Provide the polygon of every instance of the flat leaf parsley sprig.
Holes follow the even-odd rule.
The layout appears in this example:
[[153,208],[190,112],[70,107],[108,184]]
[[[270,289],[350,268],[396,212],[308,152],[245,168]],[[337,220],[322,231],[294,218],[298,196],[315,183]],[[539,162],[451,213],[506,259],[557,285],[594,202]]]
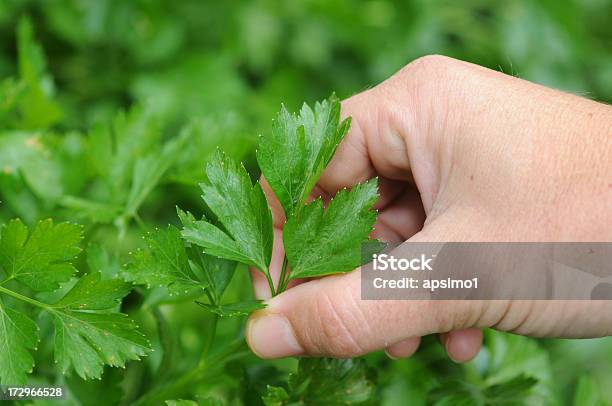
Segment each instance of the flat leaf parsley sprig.
[[314,186],[350,127],[350,118],[340,121],[340,102],[333,94],[329,99],[316,103],[313,109],[304,104],[299,114],[291,114],[282,106],[269,135],[261,137],[257,154],[257,161],[268,184],[282,205],[286,218],[283,233],[285,256],[278,285],[274,285],[269,269],[272,254],[273,236],[272,214],[260,183],[253,184],[245,168],[235,163],[220,150],[206,167],[207,181],[201,184],[203,200],[218,220],[217,225],[205,218],[184,223],[182,234],[187,242],[201,246],[206,254],[251,265],[266,276],[272,296],[285,291],[289,281],[296,278],[315,277],[352,271],[361,264],[361,245],[366,242],[376,220],[376,213],[372,208],[378,197],[376,178],[350,189],[339,191],[325,208],[320,196],[307,204]]

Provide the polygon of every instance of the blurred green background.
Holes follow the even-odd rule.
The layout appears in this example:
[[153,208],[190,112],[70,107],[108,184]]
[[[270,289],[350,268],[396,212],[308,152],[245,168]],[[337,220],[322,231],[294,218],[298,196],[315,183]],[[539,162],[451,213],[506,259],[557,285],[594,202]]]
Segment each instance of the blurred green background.
[[[245,161],[257,176],[252,157],[256,136],[267,131],[281,102],[294,111],[303,101],[312,102],[335,92],[343,98],[377,84],[417,57],[437,52],[604,102],[612,102],[612,2],[608,0],[427,1],[345,0],[334,1],[66,0],[0,0],[0,223],[17,216],[31,224],[44,217],[75,220],[87,225],[88,243],[101,245],[119,260],[139,244],[143,229],[175,222],[174,205],[201,212],[197,186],[206,157],[219,145]],[[434,339],[426,342],[424,351],[412,360],[394,363],[372,354],[369,361],[380,370],[381,402],[388,404],[423,403],[429,389],[445,379],[459,378],[477,385],[494,370],[499,378],[520,371],[540,377],[537,391],[545,403],[568,403],[583,404],[598,399],[612,404],[612,341],[608,339],[578,341],[564,340],[537,341],[490,332],[487,347],[476,361],[461,367],[447,362]],[[280,372],[292,367],[292,362],[263,363],[250,356],[213,383],[194,384],[191,394],[213,390],[228,402],[258,404],[245,393],[277,379]],[[196,352],[206,316],[192,303],[173,303],[162,308],[177,336],[179,371],[189,369],[189,359]],[[111,174],[93,154],[93,134],[106,128],[127,136],[116,138],[122,152],[110,164],[120,168]],[[154,354],[138,367],[129,367],[125,376],[107,374],[124,392],[147,386],[142,383],[160,361]],[[157,163],[149,168],[153,181],[140,198],[134,198],[133,161],[152,156]],[[243,271],[229,293],[235,297],[249,293],[248,281]],[[133,310],[153,336],[158,333],[153,322]],[[241,323],[229,323],[220,334],[233,335]],[[43,381],[53,374],[43,369],[34,372]],[[146,294],[146,304],[157,303],[154,295]],[[180,147],[178,153],[168,145],[174,140]]]
[[612,101],[612,5],[609,0],[469,1],[412,0],[408,1],[277,1],[41,0],[37,1],[3,0],[0,4],[0,77],[16,73],[15,28],[18,17],[27,13],[34,20],[38,37],[48,56],[48,67],[53,80],[48,85],[53,88],[64,114],[59,126],[63,128],[84,128],[99,119],[108,119],[118,109],[137,101],[150,102],[173,125],[198,116],[222,116],[251,133],[267,128],[269,119],[282,101],[292,107],[324,97],[334,90],[341,96],[347,96],[380,82],[417,56],[439,53],[472,62],[540,83],[608,102]]

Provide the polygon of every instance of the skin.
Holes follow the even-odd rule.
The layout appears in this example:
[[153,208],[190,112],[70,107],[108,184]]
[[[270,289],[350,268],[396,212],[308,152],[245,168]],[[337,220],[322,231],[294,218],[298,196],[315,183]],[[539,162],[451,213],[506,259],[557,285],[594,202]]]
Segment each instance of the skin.
[[[612,107],[538,85],[468,63],[441,56],[426,56],[413,62],[381,84],[342,102],[342,115],[354,117],[352,127],[312,194],[328,198],[340,189],[379,175],[381,198],[376,207],[380,210],[374,236],[387,241],[612,241]],[[269,307],[250,316],[246,337],[252,350],[262,358],[310,355],[353,357],[383,348],[392,359],[410,356],[418,349],[421,336],[437,333],[450,358],[458,362],[468,361],[478,353],[482,340],[481,328],[488,327],[535,337],[592,337],[612,335],[612,301],[360,301],[360,269],[347,274],[293,283],[290,289],[267,302]],[[272,274],[278,275],[283,256],[282,237],[283,213],[270,190],[266,190],[275,218],[276,236]],[[252,274],[258,297],[269,297],[267,286],[261,274]]]

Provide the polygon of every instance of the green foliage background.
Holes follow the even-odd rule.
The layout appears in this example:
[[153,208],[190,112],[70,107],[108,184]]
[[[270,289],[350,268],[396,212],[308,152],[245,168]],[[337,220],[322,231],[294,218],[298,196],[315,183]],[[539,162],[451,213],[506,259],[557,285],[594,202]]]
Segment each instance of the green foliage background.
[[[176,221],[175,204],[201,214],[197,182],[202,180],[204,162],[217,146],[244,160],[255,176],[254,151],[256,135],[267,131],[281,101],[294,111],[302,101],[320,100],[334,90],[342,98],[379,83],[416,57],[433,53],[445,54],[605,102],[612,102],[612,2],[605,0],[426,1],[339,0],[222,2],[193,0],[1,0],[0,9],[0,224],[18,216],[31,225],[40,219],[71,220],[85,225],[85,246],[106,251],[105,271],[115,275],[131,251],[142,246],[142,233]],[[523,373],[539,380],[524,403],[566,403],[612,402],[612,363],[612,340],[534,340],[489,332],[485,349],[476,360],[462,367],[449,362],[433,338],[414,359],[393,363],[380,354],[368,356],[368,364],[378,371],[378,402],[389,405],[415,403],[473,392],[486,393],[490,386]],[[130,403],[151,389],[189,375],[207,338],[211,317],[190,301],[178,302],[161,291],[132,293],[122,309],[140,322],[156,350],[141,363],[131,363],[126,370],[107,369],[102,381],[82,382],[79,377],[58,375],[52,366],[50,338],[41,342],[31,383],[64,383],[82,404]],[[266,384],[277,385],[295,365],[293,360],[270,362],[259,361],[242,346],[220,368],[195,377],[187,387],[160,394],[166,399],[212,395],[231,404],[257,404]],[[221,322],[215,344],[219,351],[241,331],[242,320]],[[233,299],[251,296],[246,271],[239,269],[227,295]],[[75,264],[82,271],[87,269],[85,254]]]

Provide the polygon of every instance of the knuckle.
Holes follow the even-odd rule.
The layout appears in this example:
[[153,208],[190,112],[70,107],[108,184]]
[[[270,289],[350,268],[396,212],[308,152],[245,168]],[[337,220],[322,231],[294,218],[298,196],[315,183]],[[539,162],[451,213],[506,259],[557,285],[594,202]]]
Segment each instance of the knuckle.
[[418,58],[404,66],[398,73],[397,76],[403,78],[401,79],[413,78],[428,80],[442,80],[447,79],[457,66],[459,62],[452,58],[440,55],[427,55]]
[[434,69],[447,67],[449,65],[454,63],[455,59],[443,55],[435,54],[428,55],[422,56],[416,59],[407,65],[406,68],[413,69],[424,69],[425,71]]
[[482,303],[478,301],[447,301],[443,302],[438,302],[433,311],[435,322],[436,320],[436,331],[444,332],[469,328],[479,325],[479,321],[482,317],[483,309]]
[[314,335],[316,341],[313,345],[317,353],[344,358],[354,357],[364,353],[363,347],[360,343],[360,329],[356,321],[352,314],[352,306],[347,306],[342,301],[338,301],[326,294],[322,294],[317,297],[315,306],[316,312],[316,328],[318,334]]
[[[464,74],[461,67],[467,64],[451,58],[439,55],[428,55],[419,58],[409,63],[389,79],[376,88],[382,99],[391,100],[391,104],[402,106],[408,105],[419,106],[413,110],[420,110],[420,114],[411,113],[407,115],[404,113],[400,115],[404,123],[411,123],[410,127],[418,129],[429,129],[432,122],[438,122],[443,127],[446,122],[451,102],[457,92],[458,87],[462,86],[459,77]],[[418,133],[422,131],[413,130]]]
[[497,330],[512,332],[520,334],[529,334],[528,330],[532,313],[533,303],[532,301],[527,301],[520,300],[516,301],[510,301],[506,302],[496,321],[491,327]]

